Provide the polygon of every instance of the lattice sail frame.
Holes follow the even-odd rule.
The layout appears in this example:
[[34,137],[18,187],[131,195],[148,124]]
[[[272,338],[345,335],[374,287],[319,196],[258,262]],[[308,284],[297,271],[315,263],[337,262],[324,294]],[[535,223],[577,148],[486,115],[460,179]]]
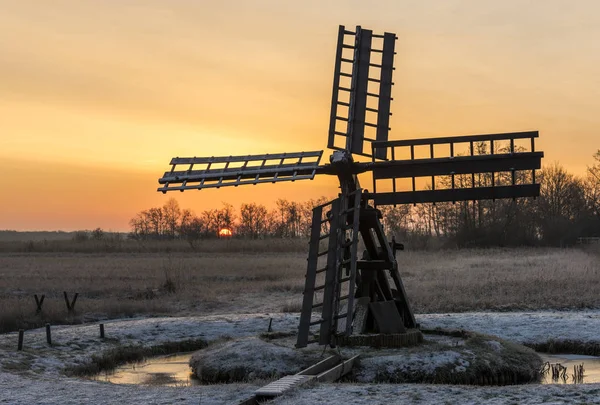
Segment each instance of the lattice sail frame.
[[[396,35],[392,33],[374,34],[371,30],[363,29],[358,25],[354,31],[346,30],[344,26],[339,26],[334,73],[328,142],[328,148],[336,150],[346,150],[354,154],[385,159],[385,150],[379,148],[374,155],[369,149],[364,150],[364,142],[384,141],[388,139],[390,111],[393,66]],[[375,136],[365,136],[365,131],[371,128],[375,130]],[[338,138],[343,139],[343,146],[338,146]],[[379,48],[373,46],[375,41],[380,41]],[[351,44],[346,43],[349,37]]]
[[[372,146],[373,150],[382,149],[392,158],[390,162],[377,162],[373,159],[372,169],[373,175],[373,191],[369,195],[375,206],[379,205],[427,203],[509,198],[532,197],[539,196],[540,185],[536,183],[536,170],[540,169],[543,152],[535,151],[535,140],[540,134],[536,131],[523,132],[417,139],[395,141],[373,142]],[[412,182],[412,191],[397,191],[396,180],[409,178]],[[429,178],[431,189],[418,191],[416,187],[417,178]],[[391,181],[391,192],[377,192],[378,183],[383,180]],[[415,158],[415,147],[426,147],[429,152],[428,158]],[[440,177],[449,177],[450,182],[449,187],[440,189],[436,187],[436,180]],[[443,156],[435,156],[434,147],[439,145],[449,146],[449,153]],[[468,155],[455,155],[455,146],[467,143]],[[475,175],[488,174],[490,180],[488,184],[476,184]],[[409,149],[410,159],[395,159],[401,153],[400,148]],[[516,140],[527,140],[530,146],[529,151],[524,147],[516,148]],[[482,152],[475,154],[475,144],[483,145]],[[460,184],[456,184],[456,178],[460,178]]]
[[[307,180],[314,179],[323,151],[236,156],[210,157],[176,158],[171,159],[172,169],[159,179],[159,183],[164,185],[157,190],[164,193],[175,190],[182,191],[193,189],[201,189],[264,183],[274,183],[286,181]],[[187,166],[187,170],[177,170],[179,166]]]

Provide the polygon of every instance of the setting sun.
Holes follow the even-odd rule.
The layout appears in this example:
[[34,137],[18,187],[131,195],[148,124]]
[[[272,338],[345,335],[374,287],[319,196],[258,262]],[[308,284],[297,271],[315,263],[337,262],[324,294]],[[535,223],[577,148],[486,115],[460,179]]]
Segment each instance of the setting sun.
[[226,228],[222,228],[219,232],[219,237],[222,238],[228,238],[232,236],[232,232],[230,229]]

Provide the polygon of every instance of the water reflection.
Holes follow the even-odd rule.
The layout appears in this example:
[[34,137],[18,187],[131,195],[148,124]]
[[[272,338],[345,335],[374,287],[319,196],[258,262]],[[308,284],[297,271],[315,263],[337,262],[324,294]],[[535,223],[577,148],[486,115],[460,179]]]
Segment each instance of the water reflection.
[[541,382],[543,384],[569,384],[596,383],[600,382],[600,357],[582,355],[560,354],[551,355],[539,354],[545,364]]
[[167,386],[182,386],[199,385],[199,381],[193,377],[189,365],[189,359],[193,353],[188,353],[150,358],[143,362],[139,363],[131,363],[119,367],[112,372],[98,374],[94,379],[99,381],[103,381],[120,384],[156,385]]

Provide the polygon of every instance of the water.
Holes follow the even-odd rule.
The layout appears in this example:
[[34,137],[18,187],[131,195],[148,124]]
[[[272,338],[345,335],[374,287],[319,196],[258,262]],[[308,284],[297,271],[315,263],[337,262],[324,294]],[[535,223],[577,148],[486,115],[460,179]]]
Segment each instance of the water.
[[548,354],[540,354],[540,356],[544,362],[548,362],[552,364],[560,363],[563,366],[567,368],[566,373],[567,379],[558,378],[557,380],[552,380],[552,373],[548,372],[542,379],[541,384],[575,384],[573,376],[574,370],[574,366],[580,366],[583,362],[584,371],[583,380],[578,383],[596,383],[600,382],[600,357],[582,355],[562,354],[546,355]]
[[[192,377],[189,361],[192,353],[180,353],[178,354],[151,358],[141,363],[131,363],[119,367],[112,372],[99,374],[93,378],[96,380],[118,384],[156,385],[167,386],[183,386],[200,385],[199,381]],[[564,380],[560,378],[554,381],[550,371],[541,380],[541,384],[573,384],[573,366],[584,365],[584,374],[582,383],[600,383],[600,357],[568,354],[558,354],[552,355],[540,354],[543,361],[553,364],[559,363],[568,369],[566,374],[568,378]]]
[[93,378],[98,381],[103,381],[120,384],[156,385],[167,386],[184,386],[199,385],[199,381],[193,378],[189,364],[189,359],[193,353],[177,353],[179,354],[150,358],[140,363],[130,363],[119,367],[112,372],[102,373]]

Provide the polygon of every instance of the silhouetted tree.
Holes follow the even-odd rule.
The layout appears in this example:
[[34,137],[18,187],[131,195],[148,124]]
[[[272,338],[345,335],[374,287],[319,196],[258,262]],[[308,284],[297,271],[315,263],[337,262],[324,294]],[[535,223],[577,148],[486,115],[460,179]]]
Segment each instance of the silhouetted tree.
[[174,198],[170,198],[164,205],[162,208],[162,215],[164,223],[164,234],[169,238],[173,239],[177,236],[177,232],[179,227],[182,214],[179,204]]
[[268,212],[265,206],[254,203],[243,203],[240,207],[240,223],[238,229],[238,234],[252,238],[257,238],[266,236],[268,228]]

